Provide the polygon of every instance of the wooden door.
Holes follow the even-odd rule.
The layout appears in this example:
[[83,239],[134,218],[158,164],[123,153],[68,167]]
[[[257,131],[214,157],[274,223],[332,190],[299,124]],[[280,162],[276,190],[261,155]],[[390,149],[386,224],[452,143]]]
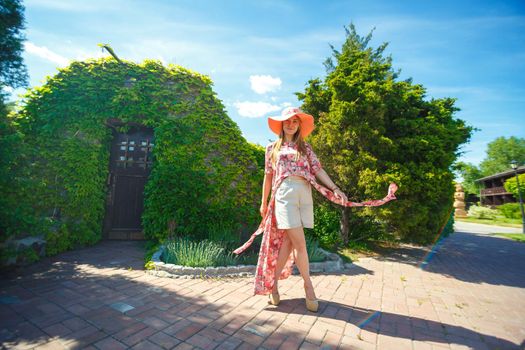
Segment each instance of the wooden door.
[[144,235],[141,222],[141,216],[143,211],[144,189],[152,165],[153,131],[149,128],[135,127],[124,133],[115,132],[111,148],[110,163],[110,171],[108,182],[109,187],[104,225],[105,239],[144,239]]

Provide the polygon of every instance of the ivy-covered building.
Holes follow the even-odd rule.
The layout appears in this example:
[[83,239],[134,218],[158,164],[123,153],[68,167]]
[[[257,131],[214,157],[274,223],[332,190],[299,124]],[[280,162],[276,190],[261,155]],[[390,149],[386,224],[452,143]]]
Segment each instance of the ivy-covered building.
[[147,60],[139,64],[106,58],[73,63],[48,79],[44,85],[28,91],[18,112],[10,115],[9,122],[18,139],[16,163],[9,165],[14,177],[7,188],[2,188],[1,243],[3,263],[16,261],[21,256],[34,257],[31,246],[20,249],[19,241],[37,239],[45,242],[45,254],[50,255],[80,246],[94,243],[101,239],[145,239],[161,241],[172,235],[189,236],[197,239],[216,238],[239,241],[241,234],[251,233],[257,224],[260,187],[263,174],[264,150],[261,146],[250,144],[242,137],[240,129],[226,114],[224,107],[212,89],[212,82],[208,77],[174,65],[163,66],[160,62]]

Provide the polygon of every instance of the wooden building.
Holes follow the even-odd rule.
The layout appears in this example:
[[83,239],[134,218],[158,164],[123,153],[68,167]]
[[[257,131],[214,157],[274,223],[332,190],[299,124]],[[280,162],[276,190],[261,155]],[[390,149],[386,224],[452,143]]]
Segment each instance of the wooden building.
[[[480,191],[480,204],[482,205],[494,207],[507,203],[517,202],[516,198],[510,193],[505,190],[504,185],[505,181],[516,176],[513,169],[481,178],[475,181],[481,183],[483,188]],[[525,166],[522,166],[517,169],[518,174],[522,174],[525,173]],[[523,187],[525,185],[520,183]]]

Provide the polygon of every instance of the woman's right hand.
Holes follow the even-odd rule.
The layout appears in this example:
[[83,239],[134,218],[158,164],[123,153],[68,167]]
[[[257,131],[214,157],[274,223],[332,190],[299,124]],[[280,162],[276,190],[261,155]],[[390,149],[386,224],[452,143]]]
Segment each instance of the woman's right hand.
[[263,218],[264,218],[267,210],[267,206],[268,206],[266,202],[263,202],[260,207],[260,213],[262,217]]

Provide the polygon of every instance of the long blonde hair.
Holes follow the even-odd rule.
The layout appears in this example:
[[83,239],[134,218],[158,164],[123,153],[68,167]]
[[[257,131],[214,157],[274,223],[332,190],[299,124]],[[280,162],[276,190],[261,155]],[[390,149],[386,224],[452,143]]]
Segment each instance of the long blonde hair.
[[[297,145],[297,152],[296,156],[295,161],[298,161],[301,156],[307,154],[306,148],[306,144],[301,134],[301,127],[299,124],[299,127],[295,134],[293,135],[292,142]],[[279,150],[280,150],[281,146],[284,141],[284,128],[282,128],[279,137],[275,142],[272,150],[271,157],[272,164],[275,166]]]

